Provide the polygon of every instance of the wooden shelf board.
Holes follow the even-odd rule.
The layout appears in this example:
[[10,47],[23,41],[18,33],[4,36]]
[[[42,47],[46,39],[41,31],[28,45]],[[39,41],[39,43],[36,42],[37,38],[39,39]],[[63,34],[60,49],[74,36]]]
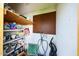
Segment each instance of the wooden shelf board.
[[24,29],[17,29],[13,30],[4,30],[4,32],[13,31],[13,32],[16,31],[22,31]]
[[4,43],[4,45],[15,41],[19,39],[21,38],[18,38],[18,39],[14,39]]
[[18,24],[25,25],[32,25],[33,24],[32,21],[26,19],[18,14],[15,13],[10,11],[11,10],[7,10],[5,15],[4,16],[4,21],[7,22],[12,22],[10,23],[15,22]]
[[24,51],[19,54],[16,56],[21,56],[26,53]]

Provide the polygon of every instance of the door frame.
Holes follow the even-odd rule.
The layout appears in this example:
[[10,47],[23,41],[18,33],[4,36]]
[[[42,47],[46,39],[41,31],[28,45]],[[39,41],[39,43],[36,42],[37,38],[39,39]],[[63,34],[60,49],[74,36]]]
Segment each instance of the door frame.
[[0,56],[3,56],[3,3],[1,3],[0,8]]
[[[78,38],[77,42],[78,40],[77,45],[78,43],[77,48],[77,56],[79,56],[79,7],[78,8],[77,10],[78,12],[77,16],[78,14],[77,18],[78,17],[77,29],[78,33],[77,31],[77,40]],[[77,5],[79,6],[79,4]]]

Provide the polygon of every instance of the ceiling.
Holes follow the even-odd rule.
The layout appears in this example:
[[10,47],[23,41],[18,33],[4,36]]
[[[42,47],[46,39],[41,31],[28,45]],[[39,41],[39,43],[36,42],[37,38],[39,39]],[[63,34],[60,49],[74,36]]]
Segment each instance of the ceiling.
[[15,10],[15,12],[20,14],[23,15],[35,15],[39,14],[46,13],[54,11],[56,11],[56,3],[11,3],[7,4],[14,10]]

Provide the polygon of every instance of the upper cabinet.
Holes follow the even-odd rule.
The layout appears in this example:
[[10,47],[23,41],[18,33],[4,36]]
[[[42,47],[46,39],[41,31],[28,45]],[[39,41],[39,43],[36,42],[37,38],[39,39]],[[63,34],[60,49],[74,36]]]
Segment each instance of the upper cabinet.
[[11,22],[16,22],[17,24],[26,25],[32,25],[32,21],[26,19],[18,14],[15,13],[9,10],[6,10],[6,13],[4,15],[4,21]]
[[39,33],[52,34],[56,34],[56,11],[48,13],[47,13],[33,16],[33,32],[35,33]]

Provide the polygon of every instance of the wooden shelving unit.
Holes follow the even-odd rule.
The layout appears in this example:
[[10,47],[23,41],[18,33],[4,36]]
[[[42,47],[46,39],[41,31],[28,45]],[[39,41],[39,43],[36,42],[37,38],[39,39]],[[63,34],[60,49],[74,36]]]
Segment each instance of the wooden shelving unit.
[[[32,21],[28,20],[16,13],[11,11],[12,10],[6,10],[6,12],[4,16],[4,22],[12,23],[15,22],[16,24],[25,25],[32,25],[33,24]],[[13,30],[4,30],[4,32],[12,32],[23,31],[23,29],[17,29]],[[5,45],[18,40],[20,38],[16,39],[14,39],[6,42],[5,41],[3,45]],[[13,50],[7,53],[5,53],[6,56],[14,52],[14,49],[11,49]],[[24,51],[19,54],[16,56],[21,56],[25,54]],[[17,50],[18,49],[22,47],[20,46],[19,46],[15,49]]]

